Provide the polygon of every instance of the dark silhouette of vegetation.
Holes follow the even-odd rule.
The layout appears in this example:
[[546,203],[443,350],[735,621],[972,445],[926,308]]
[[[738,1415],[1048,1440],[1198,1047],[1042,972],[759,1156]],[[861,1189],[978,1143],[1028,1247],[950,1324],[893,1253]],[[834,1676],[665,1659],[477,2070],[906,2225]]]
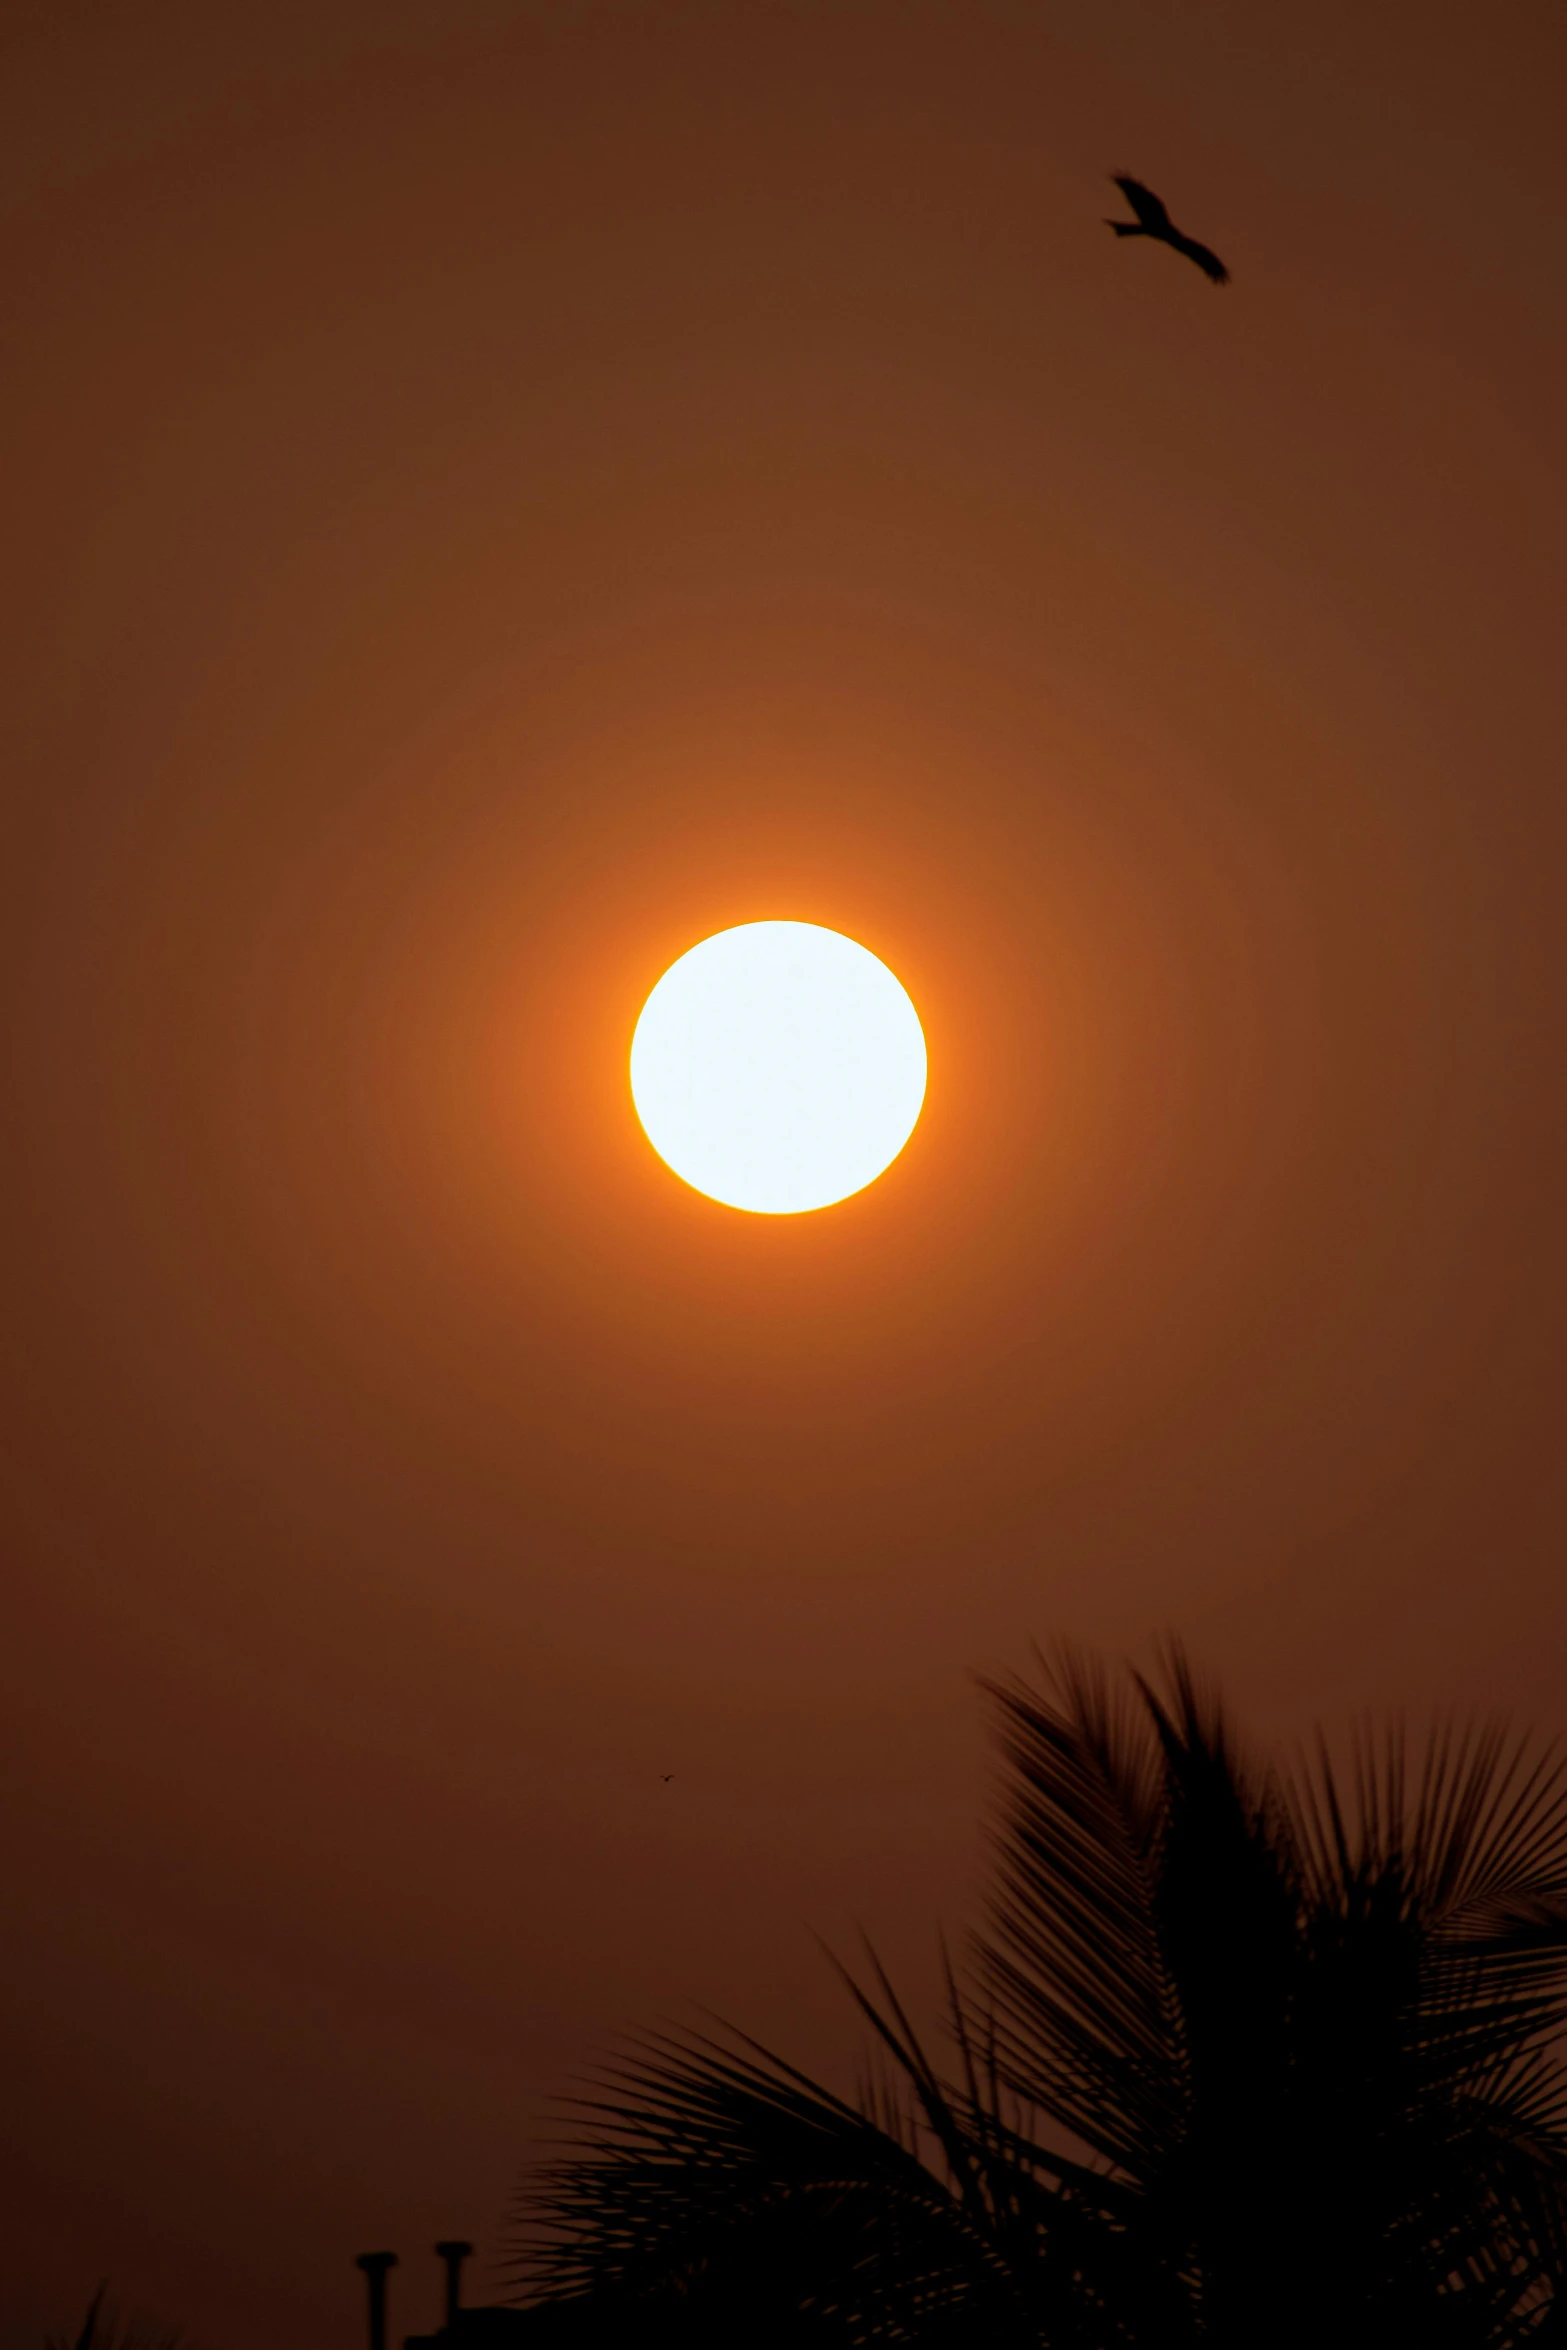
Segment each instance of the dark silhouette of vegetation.
[[1006,1775],[990,1911],[961,1973],[949,1966],[943,2059],[931,2056],[874,1958],[850,1988],[868,2026],[872,2064],[860,2098],[846,2101],[739,2034],[641,2041],[580,2110],[574,2144],[542,2177],[543,2242],[520,2254],[523,2293],[552,2307],[563,2340],[843,2346],[881,2340],[979,2350],[1371,2349],[1510,2350],[1567,2342],[1567,2083],[1550,2047],[1567,2018],[1567,1784],[1560,1761],[1494,1729],[1440,1730],[1412,1761],[1401,1731],[1361,1737],[1345,1770],[1321,1748],[1295,1771],[1262,1767],[1240,1751],[1222,1710],[1175,1653],[1158,1679],[1120,1682],[1065,1656],[1036,1685],[991,1683]]
[[90,2303],[82,2324],[74,2335],[63,2332],[49,2336],[45,2350],[191,2350],[182,2328],[143,2316],[124,2316],[107,2301],[107,2284],[101,2284]]
[[1111,176],[1137,217],[1131,222],[1106,220],[1118,238],[1142,236],[1165,243],[1195,264],[1216,285],[1228,284],[1230,272],[1212,249],[1176,230],[1164,202],[1136,178],[1118,174]]

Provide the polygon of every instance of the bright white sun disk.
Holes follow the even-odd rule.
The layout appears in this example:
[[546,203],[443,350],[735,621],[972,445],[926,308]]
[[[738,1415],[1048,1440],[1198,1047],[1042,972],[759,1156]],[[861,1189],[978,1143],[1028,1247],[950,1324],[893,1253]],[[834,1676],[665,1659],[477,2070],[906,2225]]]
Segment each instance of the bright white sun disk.
[[742,925],[711,936],[678,958],[651,991],[638,1022],[631,1049],[631,1087],[638,1115],[657,1153],[693,1188],[732,1207],[763,1214],[790,1214],[826,1207],[859,1191],[881,1174],[903,1148],[920,1114],[927,1082],[926,1044],[915,1008],[900,982],[874,954],[840,933],[807,922],[769,921]]

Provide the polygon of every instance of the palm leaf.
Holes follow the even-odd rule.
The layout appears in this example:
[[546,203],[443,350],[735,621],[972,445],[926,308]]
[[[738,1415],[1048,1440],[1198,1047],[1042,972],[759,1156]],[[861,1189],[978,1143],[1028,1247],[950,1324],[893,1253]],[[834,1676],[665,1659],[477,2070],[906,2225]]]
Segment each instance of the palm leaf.
[[912,2097],[878,2121],[742,2036],[677,2038],[660,2034],[641,2043],[580,2108],[587,2144],[546,2173],[536,2207],[547,2235],[524,2263],[523,2283],[546,2296],[589,2294],[681,2311],[682,2321],[723,2327],[743,2305],[754,2315],[758,2299],[804,2340],[936,2339],[947,2325],[1001,2329],[1016,2315],[1007,2277],[951,2187],[915,2151],[921,2109]]
[[979,1975],[994,2010],[1005,2070],[1016,2090],[1103,2161],[1135,2175],[1167,2140],[1184,2102],[1184,2082],[1175,2040],[1176,1994],[1155,1918],[1163,1782],[1155,1741],[1127,1699],[1112,1694],[1102,1672],[1065,1650],[1046,1669],[1042,1692],[1020,1681],[982,1683],[996,1708],[1010,1787],[996,1846],[997,1884],[990,1931],[979,1950]]
[[49,2336],[45,2350],[191,2350],[183,2329],[142,2314],[124,2315],[109,2302],[107,2282],[98,2287],[74,2336],[60,2332]]
[[1413,1760],[1402,1732],[1359,1739],[1343,1777],[1323,1750],[1291,1776],[1258,1767],[1239,1749],[1221,1708],[1174,1649],[1155,1678],[1111,1686],[1103,1672],[1063,1650],[1034,1683],[990,1683],[1006,1773],[991,1911],[964,1978],[948,1965],[944,2049],[934,2055],[872,1952],[863,1980],[839,1968],[870,2035],[859,2100],[847,2103],[743,2035],[654,2037],[636,2047],[580,2109],[574,2146],[541,2180],[544,2233],[522,2276],[527,2289],[620,2313],[639,2337],[695,2345],[898,2342],[1004,2350],[1196,2350],[1199,2344],[1362,2350],[1404,2339],[1442,2350],[1567,2350],[1567,2100],[1554,2042],[1567,2023],[1567,1779],[1558,1760],[1491,1729],[1440,1729]]

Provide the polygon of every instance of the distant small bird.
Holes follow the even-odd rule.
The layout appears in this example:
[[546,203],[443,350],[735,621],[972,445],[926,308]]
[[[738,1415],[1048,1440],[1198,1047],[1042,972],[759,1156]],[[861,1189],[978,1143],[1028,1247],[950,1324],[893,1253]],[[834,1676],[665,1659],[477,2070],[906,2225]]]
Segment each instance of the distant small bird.
[[670,1783],[676,1774],[670,1773],[661,1774],[662,1783]]
[[1117,237],[1144,236],[1164,242],[1196,264],[1212,282],[1220,286],[1229,282],[1229,271],[1211,249],[1176,230],[1163,201],[1135,178],[1113,173],[1112,179],[1122,192],[1136,216],[1133,222],[1106,220]]

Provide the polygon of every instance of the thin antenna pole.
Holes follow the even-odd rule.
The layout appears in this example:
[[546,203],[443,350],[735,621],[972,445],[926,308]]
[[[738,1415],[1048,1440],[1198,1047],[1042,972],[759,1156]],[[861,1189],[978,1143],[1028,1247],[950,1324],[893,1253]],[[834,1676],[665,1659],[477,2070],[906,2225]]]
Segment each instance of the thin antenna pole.
[[389,2250],[357,2255],[356,2264],[366,2276],[368,2292],[368,2350],[386,2350],[386,2273],[397,2264],[397,2255]]
[[453,2239],[438,2242],[433,2249],[446,2265],[446,2302],[444,2323],[448,2329],[453,2328],[461,2303],[461,2271],[463,2263],[473,2250],[472,2244],[466,2241]]

